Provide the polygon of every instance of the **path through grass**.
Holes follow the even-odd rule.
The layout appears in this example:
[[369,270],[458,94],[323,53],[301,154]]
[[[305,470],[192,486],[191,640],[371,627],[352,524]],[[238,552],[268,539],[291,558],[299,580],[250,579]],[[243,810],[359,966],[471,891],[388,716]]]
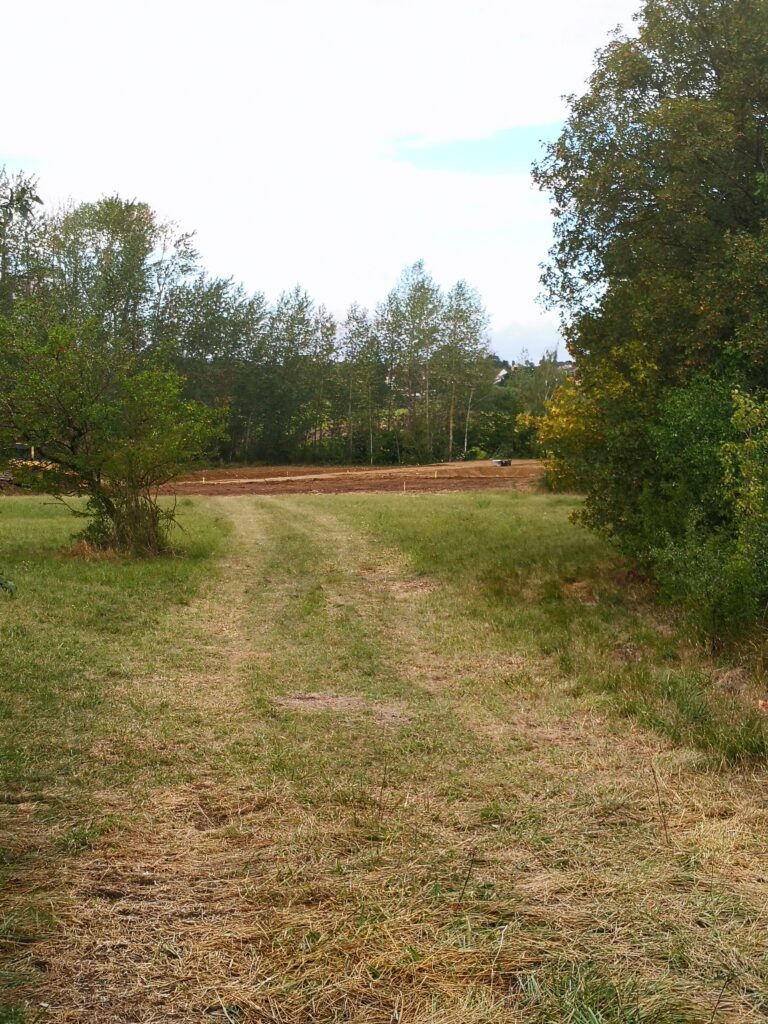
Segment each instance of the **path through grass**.
[[[7,750],[4,876],[7,1007],[28,1002],[27,1018],[61,1022],[241,1021],[471,1024],[502,1021],[655,1022],[759,1021],[768,1009],[764,859],[767,810],[759,769],[715,770],[746,717],[736,702],[708,700],[709,675],[600,544],[566,524],[567,499],[499,493],[478,495],[210,499],[199,506],[221,523],[196,516],[196,558],[154,567],[100,563],[83,568],[51,552],[64,527],[51,526],[46,561],[19,566],[22,598],[1,608],[15,676],[8,680]],[[684,686],[699,687],[699,717],[677,695]],[[24,663],[25,645],[50,653]]]

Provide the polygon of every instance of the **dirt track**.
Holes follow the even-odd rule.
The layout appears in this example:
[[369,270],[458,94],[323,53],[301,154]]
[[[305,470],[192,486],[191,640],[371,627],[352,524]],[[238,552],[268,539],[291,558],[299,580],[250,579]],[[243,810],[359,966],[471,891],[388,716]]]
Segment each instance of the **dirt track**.
[[488,489],[510,489],[531,492],[539,487],[543,471],[542,463],[534,460],[515,460],[509,467],[498,467],[489,462],[437,464],[425,466],[370,468],[362,467],[249,467],[237,469],[217,469],[192,473],[176,482],[167,489],[180,495],[191,494],[218,495],[374,492],[401,491],[446,491]]

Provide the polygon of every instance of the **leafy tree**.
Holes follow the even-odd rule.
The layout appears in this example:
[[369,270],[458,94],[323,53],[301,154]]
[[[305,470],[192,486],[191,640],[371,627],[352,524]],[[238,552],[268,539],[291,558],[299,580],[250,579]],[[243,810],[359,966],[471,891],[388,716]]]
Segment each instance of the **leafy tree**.
[[35,250],[32,242],[37,224],[36,207],[43,204],[37,192],[37,183],[35,179],[20,172],[10,177],[4,168],[0,168],[0,314],[7,314],[11,309],[18,292],[29,283],[31,254]]
[[227,405],[230,413],[228,435],[221,447],[222,457],[247,459],[251,455],[261,428],[260,410],[263,406],[264,364],[268,342],[269,309],[263,294],[247,295],[242,287],[229,279],[212,279],[202,274],[191,281],[183,280],[171,289],[166,300],[161,336],[175,366],[186,379],[185,395],[214,407]]
[[158,488],[175,476],[184,465],[202,455],[219,432],[217,413],[182,398],[183,379],[165,365],[160,331],[165,295],[192,267],[195,257],[187,236],[176,236],[144,205],[111,198],[73,208],[39,220],[31,247],[27,236],[12,235],[7,264],[20,268],[0,323],[0,376],[4,386],[0,402],[0,435],[6,445],[20,442],[34,447],[43,464],[45,487],[61,495],[85,495],[89,539],[96,543],[151,553],[164,549],[174,510],[158,502]]
[[[570,114],[563,132],[534,171],[535,180],[554,198],[555,242],[544,280],[550,302],[559,305],[577,373],[554,397],[542,434],[560,481],[586,489],[585,520],[664,573],[667,563],[659,552],[689,542],[703,552],[712,537],[727,548],[738,531],[726,498],[721,449],[731,443],[737,409],[732,394],[736,386],[758,399],[768,385],[768,303],[755,275],[765,271],[768,150],[768,4],[763,0],[647,0],[639,11],[635,36],[617,35],[598,55],[587,93],[570,99]],[[712,409],[706,431],[686,429],[686,421]],[[712,514],[713,503],[725,509],[725,522]],[[671,446],[673,421],[681,425]],[[705,440],[711,451],[704,458],[700,449]]]
[[[439,289],[427,272],[422,260],[403,270],[397,285],[377,310],[376,327],[388,365],[388,375],[394,404],[402,404],[406,411],[406,431],[403,440],[407,453],[418,460],[432,459],[433,399],[431,373],[431,359],[440,337],[443,300]],[[388,418],[391,426],[392,414],[391,407]]]
[[160,222],[149,206],[114,196],[64,209],[47,220],[40,259],[46,270],[46,289],[53,305],[48,314],[68,323],[88,321],[97,327],[103,338],[117,338],[138,353],[156,345],[166,332],[169,301],[187,279],[197,271],[198,259],[190,234],[179,233],[173,225]]
[[91,519],[85,535],[94,544],[145,553],[158,553],[166,547],[174,509],[159,502],[158,489],[175,477],[184,466],[204,455],[220,429],[215,412],[182,398],[183,381],[176,372],[134,353],[132,346],[104,342],[98,330],[53,327],[42,340],[18,321],[4,328],[0,353],[0,372],[6,385],[0,403],[0,433],[10,440],[33,446],[45,469],[43,484],[58,495],[81,495],[87,498],[85,515]]
[[374,331],[369,312],[356,304],[352,304],[341,329],[341,348],[343,376],[343,399],[346,404],[346,423],[347,457],[350,462],[357,461],[359,450],[359,440],[363,439],[365,455],[369,463],[373,465],[380,426],[381,411],[385,407],[387,390],[384,367],[379,339]]
[[[457,422],[467,426],[473,398],[480,382],[488,376],[486,364],[488,353],[486,338],[488,318],[479,295],[465,281],[458,281],[445,297],[441,319],[440,343],[435,354],[436,369],[435,374],[444,393],[445,416],[447,420],[445,454],[449,462],[454,458]],[[464,455],[467,450],[467,429],[464,433]]]

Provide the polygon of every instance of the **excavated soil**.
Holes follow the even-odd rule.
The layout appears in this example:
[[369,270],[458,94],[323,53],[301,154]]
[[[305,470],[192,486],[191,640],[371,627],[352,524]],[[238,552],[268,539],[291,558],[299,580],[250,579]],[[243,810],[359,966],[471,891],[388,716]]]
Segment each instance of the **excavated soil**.
[[457,463],[371,469],[364,467],[248,467],[236,469],[216,469],[191,473],[165,489],[180,496],[196,494],[217,495],[323,493],[378,492],[401,491],[421,492],[489,489],[510,489],[529,492],[539,489],[544,471],[542,464],[535,460],[513,460],[509,466],[499,467],[490,462]]

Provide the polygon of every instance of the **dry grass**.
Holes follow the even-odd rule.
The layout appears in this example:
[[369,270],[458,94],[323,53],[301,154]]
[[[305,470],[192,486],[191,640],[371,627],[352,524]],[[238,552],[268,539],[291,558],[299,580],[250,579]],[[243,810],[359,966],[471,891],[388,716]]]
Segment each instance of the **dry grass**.
[[[120,683],[115,701],[141,703],[141,713],[94,740],[92,754],[108,772],[133,757],[138,770],[91,793],[92,831],[68,847],[71,828],[46,812],[63,792],[18,793],[6,816],[16,815],[15,842],[27,846],[31,835],[57,854],[20,867],[11,896],[18,906],[54,902],[55,926],[25,943],[21,926],[7,941],[15,970],[32,975],[18,990],[54,1024],[187,1021],[496,1024],[511,1021],[650,1024],[763,1020],[767,1005],[764,773],[714,771],[710,760],[616,717],[602,697],[575,687],[557,660],[483,615],[468,614],[474,590],[417,572],[401,552],[373,544],[319,499],[217,501],[215,510],[236,522],[236,542],[218,574],[191,606],[156,623],[152,657]],[[622,637],[610,656],[618,672],[649,656],[637,639]]]

